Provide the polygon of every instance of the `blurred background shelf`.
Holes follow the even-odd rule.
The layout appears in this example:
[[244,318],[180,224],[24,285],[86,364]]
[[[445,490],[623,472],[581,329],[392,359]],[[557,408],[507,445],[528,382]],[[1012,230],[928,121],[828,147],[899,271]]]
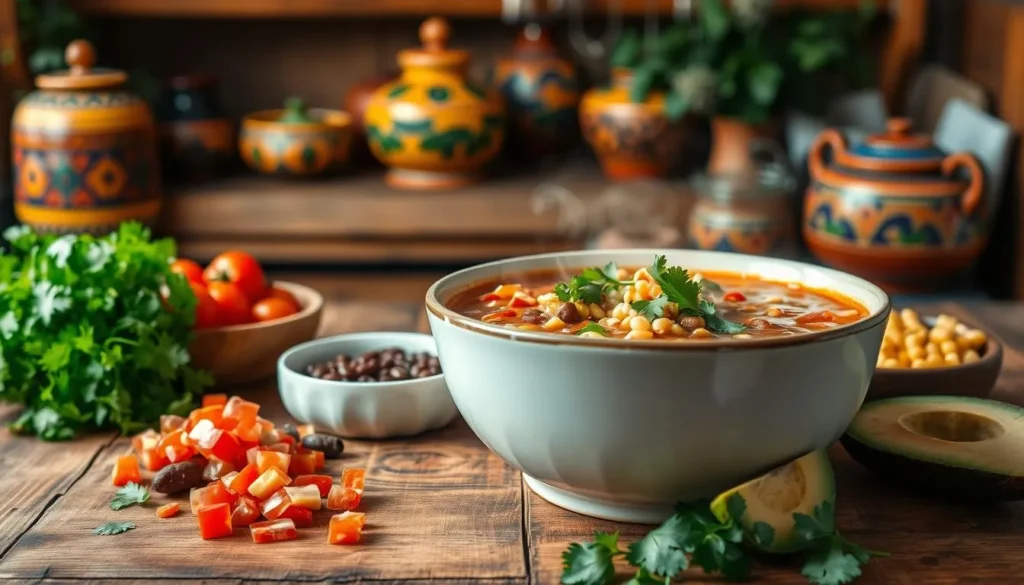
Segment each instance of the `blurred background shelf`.
[[[457,17],[493,17],[502,15],[502,0],[447,0],[443,4],[432,0],[73,0],[69,3],[84,14],[95,16],[127,16],[205,18],[276,18],[422,16],[437,15]],[[623,14],[634,16],[645,15],[652,3],[660,14],[671,14],[687,3],[673,0],[621,0]],[[776,0],[778,8],[828,8],[843,7],[854,8],[861,4],[861,0]],[[589,0],[586,5],[589,11],[599,15],[615,2],[608,0]],[[566,2],[549,2],[540,2],[542,12],[558,12],[557,6]],[[891,2],[885,0],[878,0],[875,4],[882,9]]]

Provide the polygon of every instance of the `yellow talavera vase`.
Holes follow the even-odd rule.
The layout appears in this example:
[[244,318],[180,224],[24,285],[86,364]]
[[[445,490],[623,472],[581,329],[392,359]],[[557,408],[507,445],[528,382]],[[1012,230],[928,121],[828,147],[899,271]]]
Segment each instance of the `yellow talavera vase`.
[[70,69],[38,76],[36,80],[38,88],[20,101],[13,115],[11,139],[15,187],[15,213],[19,221],[39,231],[57,233],[104,233],[114,230],[122,221],[131,220],[153,223],[160,209],[160,175],[154,119],[144,100],[121,88],[128,78],[123,71],[93,67],[96,59],[94,48],[87,41],[77,40],[68,45],[65,56]]
[[498,92],[475,85],[465,78],[469,57],[468,52],[447,48],[450,28],[444,19],[435,17],[427,20],[420,27],[421,48],[402,50],[397,57],[403,72],[400,77],[375,91],[366,110],[364,120],[368,142],[373,155],[389,168],[385,180],[394,187],[408,189],[449,189],[479,181],[484,166],[498,154],[504,138],[504,107]]

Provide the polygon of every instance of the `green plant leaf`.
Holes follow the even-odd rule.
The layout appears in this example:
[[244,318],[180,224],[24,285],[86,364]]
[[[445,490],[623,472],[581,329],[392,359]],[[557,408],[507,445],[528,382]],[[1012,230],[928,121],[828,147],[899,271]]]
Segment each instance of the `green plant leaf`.
[[672,91],[666,95],[664,107],[666,116],[672,121],[676,121],[682,118],[690,109],[690,100],[676,91]]
[[119,510],[135,504],[141,504],[149,500],[150,495],[148,490],[144,487],[136,483],[132,482],[116,491],[114,498],[110,501],[110,508],[113,510]]
[[778,64],[764,61],[749,71],[747,79],[752,99],[759,104],[769,106],[773,104],[777,96],[783,76],[783,70]]
[[626,29],[617,42],[609,60],[611,66],[631,68],[639,64],[642,47],[642,45],[639,35],[635,29]]
[[722,39],[728,33],[730,26],[730,16],[728,10],[721,0],[701,0],[698,12],[704,33],[712,40],[717,41]]
[[566,585],[606,585],[612,582],[615,572],[613,561],[613,553],[605,545],[597,543],[572,543],[562,555],[563,567],[561,582]]
[[136,528],[135,524],[131,522],[108,522],[93,529],[92,532],[96,535],[116,535]]

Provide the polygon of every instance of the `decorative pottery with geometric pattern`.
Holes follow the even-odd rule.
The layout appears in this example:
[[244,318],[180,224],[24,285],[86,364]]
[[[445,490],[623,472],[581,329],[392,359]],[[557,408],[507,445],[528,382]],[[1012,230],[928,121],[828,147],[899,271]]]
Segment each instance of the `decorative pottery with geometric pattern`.
[[390,169],[384,178],[391,186],[409,189],[449,189],[479,181],[484,166],[498,154],[504,139],[504,104],[496,91],[479,87],[465,78],[469,57],[467,52],[446,47],[451,30],[444,19],[434,17],[424,21],[419,30],[423,47],[400,51],[397,60],[403,71],[400,78],[382,86],[374,93],[366,110],[364,121],[371,153]]
[[690,245],[699,249],[762,255],[783,256],[793,252],[796,236],[794,182],[788,173],[773,166],[750,173],[736,174],[700,175],[694,179],[693,186],[698,198],[690,214],[687,233]]
[[224,115],[217,93],[217,80],[209,76],[174,76],[168,80],[157,113],[159,124],[164,175],[170,179],[191,182],[200,182],[217,176],[227,170],[235,158],[236,148],[233,123]]
[[493,74],[493,85],[502,93],[508,108],[509,123],[506,151],[520,159],[533,160],[562,153],[578,139],[578,109],[580,94],[575,66],[570,61],[560,58],[551,40],[548,29],[537,24],[528,24],[520,32],[511,55],[497,61]]
[[[809,154],[811,182],[805,198],[803,233],[812,252],[825,262],[843,270],[868,278],[891,291],[899,292],[929,290],[972,264],[986,243],[982,202],[984,179],[982,167],[974,156],[966,152],[946,155],[935,147],[928,136],[911,134],[909,119],[891,119],[886,133],[870,137],[862,144],[848,150],[842,134],[828,129],[818,137]],[[826,164],[825,151],[831,151],[833,163]]]
[[152,115],[143,100],[119,88],[128,78],[122,71],[94,67],[95,51],[87,41],[71,42],[65,54],[70,69],[39,76],[35,82],[40,89],[29,94],[19,103],[13,115],[11,140],[15,189],[15,212],[18,220],[40,231],[56,233],[104,233],[114,230],[122,221],[137,220],[152,225],[160,209],[160,171],[157,156],[157,139]]
[[266,174],[303,177],[319,175],[338,170],[348,162],[354,135],[353,125],[350,116],[342,111],[312,108],[308,110],[309,122],[301,123],[281,121],[284,109],[259,111],[248,115],[243,119],[239,137],[239,152],[246,165],[258,172]]
[[583,135],[596,154],[606,176],[611,179],[624,181],[665,177],[679,163],[684,151],[686,135],[683,120],[671,121],[664,113],[665,92],[652,89],[644,102],[634,102],[629,93],[633,82],[633,73],[627,69],[617,68],[612,70],[612,84],[605,88],[593,88],[585,92],[580,103],[580,122]]

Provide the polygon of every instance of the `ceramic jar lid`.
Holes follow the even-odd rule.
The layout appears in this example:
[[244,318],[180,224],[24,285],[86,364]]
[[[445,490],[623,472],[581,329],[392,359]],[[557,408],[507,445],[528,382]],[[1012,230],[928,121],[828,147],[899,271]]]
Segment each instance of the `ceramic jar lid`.
[[450,27],[445,19],[438,17],[431,17],[423,22],[420,27],[419,32],[422,47],[403,50],[398,55],[398,63],[404,69],[427,69],[450,70],[462,75],[469,60],[469,53],[463,50],[451,49],[447,46],[450,35]]
[[888,121],[886,132],[869,136],[864,142],[849,149],[836,152],[836,162],[845,168],[867,171],[882,171],[900,173],[908,172],[913,173],[938,171],[946,154],[934,145],[930,136],[925,134],[915,134],[911,132],[911,121],[907,118],[893,118]]
[[65,60],[70,68],[36,76],[36,85],[42,89],[78,90],[91,89],[108,89],[122,85],[127,79],[127,74],[122,70],[94,67],[96,60],[96,54],[94,46],[86,40],[75,40],[68,45],[65,52]]
[[536,23],[532,23],[523,27],[519,33],[513,48],[513,55],[517,58],[551,58],[559,56],[552,41],[549,29]]

